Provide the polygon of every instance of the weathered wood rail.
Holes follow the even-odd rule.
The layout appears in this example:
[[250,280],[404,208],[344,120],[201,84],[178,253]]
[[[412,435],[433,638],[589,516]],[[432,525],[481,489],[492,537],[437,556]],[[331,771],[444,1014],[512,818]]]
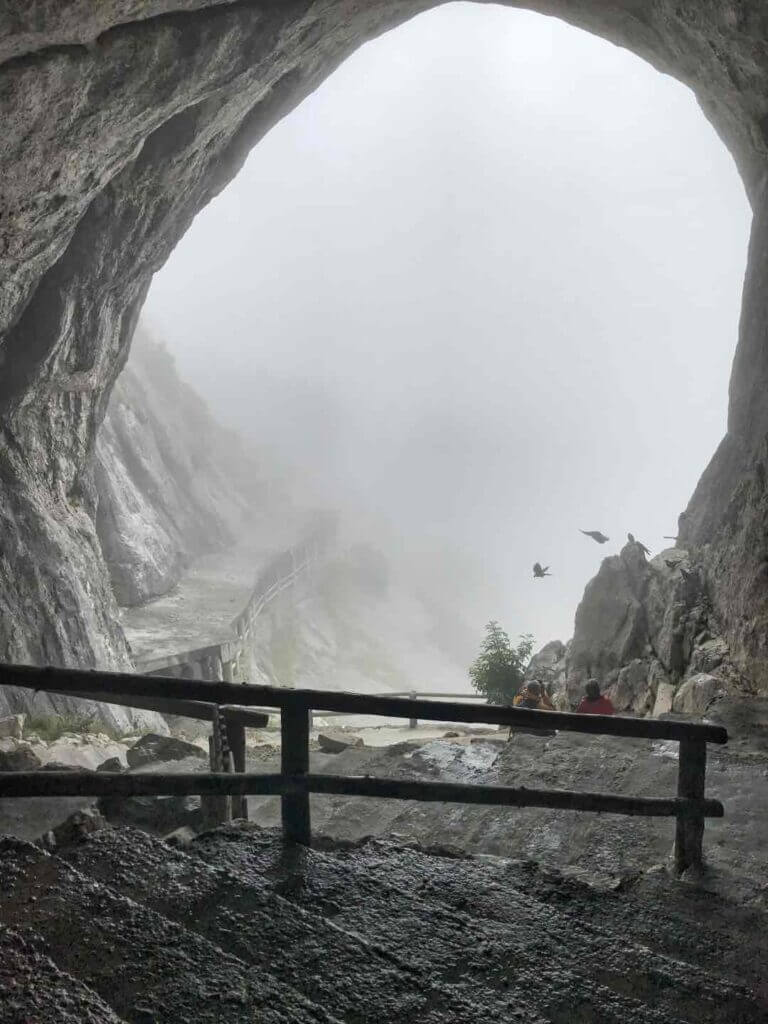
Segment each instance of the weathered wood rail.
[[[235,773],[127,775],[112,773],[63,772],[0,773],[0,797],[165,794],[201,794],[213,797],[238,797],[241,810],[245,794],[280,794],[285,839],[306,845],[311,841],[310,793],[318,793],[509,806],[530,806],[633,815],[675,817],[675,861],[678,871],[701,866],[704,819],[724,816],[722,803],[705,798],[706,745],[727,743],[727,730],[715,725],[648,719],[580,715],[450,701],[213,682],[60,669],[0,665],[0,684],[66,693],[114,703],[141,700],[178,708],[199,702],[226,720]],[[492,724],[625,737],[672,740],[680,743],[677,797],[662,798],[578,792],[312,774],[309,770],[310,717],[313,710],[411,719]],[[245,728],[265,723],[254,705],[281,710],[281,773],[253,774],[245,772]]]

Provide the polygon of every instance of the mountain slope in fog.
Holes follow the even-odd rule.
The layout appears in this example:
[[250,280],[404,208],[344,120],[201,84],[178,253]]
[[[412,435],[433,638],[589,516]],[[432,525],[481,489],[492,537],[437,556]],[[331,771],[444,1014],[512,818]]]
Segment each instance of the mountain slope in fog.
[[[469,691],[466,652],[471,649],[472,636],[457,610],[446,608],[413,587],[386,556],[369,545],[356,544],[316,567],[285,591],[262,612],[251,638],[249,678],[253,681],[288,686],[349,690],[359,692],[385,692],[389,690]],[[452,635],[451,643],[445,643],[446,634]]]
[[262,500],[255,457],[237,436],[219,425],[200,396],[179,378],[169,352],[139,327],[135,337],[131,357],[112,394],[107,415],[98,437],[95,476],[99,499],[97,529],[119,605],[138,605],[173,588],[192,557],[228,547],[240,537],[250,509]]

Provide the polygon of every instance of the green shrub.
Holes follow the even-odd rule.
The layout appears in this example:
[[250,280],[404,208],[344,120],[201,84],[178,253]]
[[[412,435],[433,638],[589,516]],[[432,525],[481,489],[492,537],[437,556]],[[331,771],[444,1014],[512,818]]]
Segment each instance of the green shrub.
[[512,646],[509,637],[496,621],[490,621],[486,627],[486,635],[483,641],[480,654],[469,669],[470,679],[475,690],[484,695],[491,704],[511,705],[514,697],[524,683],[524,673],[533,649],[533,638],[528,634],[522,635],[516,648]]

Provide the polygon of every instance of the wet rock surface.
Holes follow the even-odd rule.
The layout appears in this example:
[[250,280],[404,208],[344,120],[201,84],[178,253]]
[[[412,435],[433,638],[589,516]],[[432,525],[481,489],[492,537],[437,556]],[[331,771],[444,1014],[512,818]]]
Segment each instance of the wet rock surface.
[[0,923],[44,943],[53,963],[102,998],[122,1020],[203,1020],[330,1021],[523,1022],[527,1024],[758,1023],[767,1011],[765,908],[744,908],[658,871],[600,890],[526,862],[441,854],[397,841],[370,841],[311,850],[284,845],[275,831],[236,825],[204,834],[181,851],[133,830],[100,831],[55,857],[27,844],[5,842],[0,848]]
[[89,986],[121,1018],[132,1021],[185,1022],[254,1021],[254,1017],[269,1024],[321,1022],[330,1024],[335,1018],[262,970],[258,971],[190,930],[80,874],[64,862],[31,845],[5,841],[0,847],[0,921],[26,938],[40,935],[57,967]]
[[318,734],[317,742],[321,750],[328,753],[339,753],[349,748],[360,748],[364,746],[363,739],[353,734],[337,731],[333,732],[327,730]]
[[28,932],[24,935],[0,925],[0,1023],[5,1024],[103,1024],[120,1024],[121,1020],[108,1005],[86,986],[59,969],[45,952],[45,945],[35,933]]
[[183,760],[190,757],[205,759],[207,755],[199,746],[181,739],[169,736],[161,736],[153,734],[147,734],[140,739],[127,751],[126,756],[129,768],[134,769],[156,762],[167,762]]
[[[397,835],[429,846],[437,844],[472,853],[529,858],[556,869],[606,879],[644,870],[653,864],[667,862],[673,847],[674,825],[670,819],[624,817],[533,808],[504,808],[315,795],[311,799],[313,830],[340,841],[358,841],[369,835]],[[311,752],[310,769],[314,772],[561,789],[655,797],[676,794],[678,743],[558,733],[553,736],[515,734],[509,743],[498,744],[498,734],[347,751],[334,755]],[[768,869],[768,822],[762,810],[768,803],[768,715],[760,703],[724,702],[719,716],[732,733],[728,747],[708,747],[707,795],[724,802],[725,818],[707,820],[704,842],[705,855],[714,870],[723,874],[747,898],[761,898]],[[266,827],[280,826],[280,799],[273,797],[249,797],[250,819]],[[279,771],[279,751],[250,764],[251,771]]]

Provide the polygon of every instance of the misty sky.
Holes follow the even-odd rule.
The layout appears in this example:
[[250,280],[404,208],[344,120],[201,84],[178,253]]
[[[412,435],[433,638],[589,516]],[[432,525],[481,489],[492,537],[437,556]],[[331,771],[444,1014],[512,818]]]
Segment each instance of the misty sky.
[[[430,12],[362,48],[260,143],[230,188],[202,212],[152,286],[144,321],[174,352],[182,375],[205,395],[221,420],[248,435],[294,472],[306,490],[346,510],[348,517],[416,565],[430,557],[447,578],[439,585],[465,593],[467,613],[479,631],[488,617],[498,618],[510,633],[534,632],[537,643],[571,636],[575,606],[603,556],[619,550],[628,529],[657,552],[725,429],[728,373],[735,343],[750,213],[733,163],[687,89],[627,52],[552,19],[499,7],[458,3]],[[602,548],[578,534],[578,527],[604,530],[612,540]],[[552,566],[552,578],[533,582],[530,567],[536,559]]]

